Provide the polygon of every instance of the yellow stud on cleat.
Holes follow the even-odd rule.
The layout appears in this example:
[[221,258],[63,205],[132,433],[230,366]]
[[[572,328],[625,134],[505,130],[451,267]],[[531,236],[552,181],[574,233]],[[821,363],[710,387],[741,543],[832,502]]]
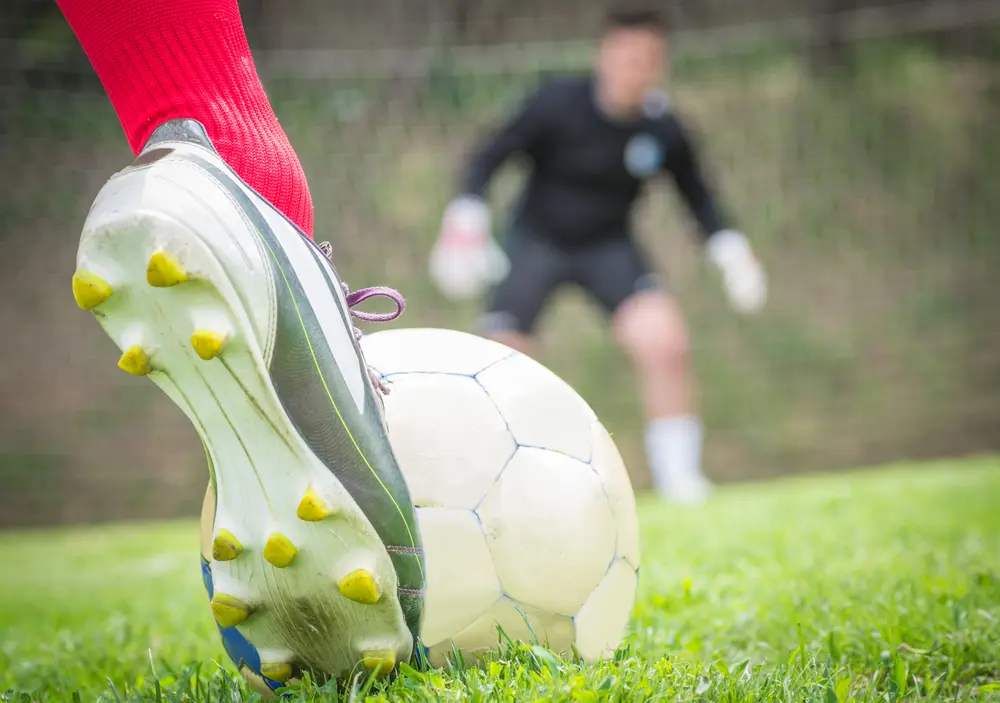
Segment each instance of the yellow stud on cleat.
[[338,584],[340,593],[346,598],[355,602],[368,605],[377,603],[380,597],[375,579],[371,572],[364,569],[358,569],[342,577]]
[[229,561],[234,559],[240,555],[243,551],[243,547],[239,541],[232,533],[225,529],[220,529],[217,533],[212,544],[212,556],[215,561]]
[[131,374],[137,376],[145,376],[150,372],[149,356],[141,346],[137,345],[133,345],[126,350],[119,359],[118,366],[122,369]]
[[260,674],[266,678],[279,683],[285,683],[292,675],[292,668],[290,664],[282,662],[271,663],[269,662],[262,662],[260,666]]
[[297,552],[296,548],[287,537],[278,533],[272,533],[269,537],[264,547],[263,552],[264,559],[276,567],[281,568],[285,568],[291,563]]
[[305,493],[297,508],[297,517],[304,521],[320,521],[331,515],[332,511],[328,507],[325,502],[315,490],[310,488]]
[[78,306],[84,310],[91,310],[107,300],[112,294],[112,288],[106,281],[95,274],[84,270],[79,270],[73,275],[72,283],[73,295]]
[[169,287],[174,286],[187,280],[187,275],[176,258],[164,252],[156,252],[150,257],[147,268],[147,281],[150,286],[157,287]]
[[212,331],[201,329],[197,329],[192,335],[190,339],[191,344],[198,356],[205,361],[213,359],[221,352],[226,340],[224,336]]
[[395,667],[395,652],[392,650],[372,650],[364,653],[362,661],[365,666],[377,675],[383,674],[387,674]]
[[215,593],[211,602],[211,608],[216,620],[221,627],[226,628],[234,627],[242,622],[249,616],[251,609],[248,604],[232,596],[222,593]]

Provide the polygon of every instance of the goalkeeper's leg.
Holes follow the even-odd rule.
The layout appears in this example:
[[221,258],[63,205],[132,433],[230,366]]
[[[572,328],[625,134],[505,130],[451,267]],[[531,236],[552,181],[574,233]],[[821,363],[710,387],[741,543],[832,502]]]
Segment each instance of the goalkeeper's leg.
[[479,332],[489,338],[529,355],[535,352],[534,334],[536,323],[555,290],[570,280],[571,258],[548,242],[523,232],[514,232],[508,240],[509,269],[506,276],[493,290],[485,312],[480,321]]
[[688,331],[683,314],[674,298],[666,292],[633,241],[616,238],[580,254],[577,271],[585,287],[609,314],[616,339],[632,363],[636,373],[638,389],[647,421],[645,435],[648,460],[656,488],[664,497],[681,502],[699,502],[707,496],[710,486],[701,469],[702,428],[696,412],[696,394],[689,361]]

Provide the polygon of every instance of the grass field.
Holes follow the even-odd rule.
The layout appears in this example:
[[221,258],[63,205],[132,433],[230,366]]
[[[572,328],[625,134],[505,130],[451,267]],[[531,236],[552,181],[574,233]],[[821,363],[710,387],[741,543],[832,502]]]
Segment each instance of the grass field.
[[[307,685],[292,700],[339,700],[572,701],[670,700],[819,702],[921,700],[1000,700],[1000,458],[982,458],[725,488],[704,509],[677,509],[640,499],[644,548],[639,597],[628,639],[612,661],[592,666],[560,660],[539,646],[509,647],[482,670],[419,672],[411,669],[389,686],[361,681],[339,693]],[[199,576],[196,523],[186,521],[3,534],[0,543],[0,689],[31,693],[2,700],[51,701],[239,701],[246,695],[216,637]]]

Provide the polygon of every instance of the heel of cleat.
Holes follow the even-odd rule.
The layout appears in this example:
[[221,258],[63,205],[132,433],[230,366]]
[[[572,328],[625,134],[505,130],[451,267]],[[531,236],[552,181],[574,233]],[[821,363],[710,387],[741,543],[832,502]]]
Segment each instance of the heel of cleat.
[[192,347],[200,358],[207,361],[215,358],[221,352],[226,340],[224,335],[204,329],[198,329],[191,335],[190,342]]
[[297,509],[297,516],[300,520],[314,522],[320,521],[333,514],[322,498],[315,490],[310,488],[306,492],[301,500]]
[[239,541],[232,533],[225,529],[220,529],[217,533],[212,544],[212,558],[217,561],[231,561],[243,553],[243,546]]
[[187,275],[178,260],[166,252],[156,252],[150,257],[147,267],[147,281],[150,286],[157,287],[169,287],[177,285],[187,280]]
[[73,274],[72,285],[74,298],[78,306],[84,310],[92,310],[111,297],[113,290],[109,283],[95,274],[82,269]]
[[362,662],[376,676],[388,674],[394,668],[396,663],[394,650],[373,650],[364,652]]
[[370,605],[377,603],[380,598],[378,588],[372,573],[364,569],[358,569],[346,575],[339,580],[338,587],[341,595],[350,600],[361,604]]
[[263,558],[277,568],[285,568],[291,563],[297,553],[297,549],[287,537],[278,533],[272,533],[269,537],[263,549]]
[[216,620],[221,627],[226,628],[234,627],[244,621],[251,614],[251,607],[246,603],[235,597],[222,593],[215,593],[211,601],[211,608]]
[[124,351],[118,362],[119,368],[135,376],[146,376],[150,371],[150,361],[149,356],[145,350],[139,345],[133,345]]

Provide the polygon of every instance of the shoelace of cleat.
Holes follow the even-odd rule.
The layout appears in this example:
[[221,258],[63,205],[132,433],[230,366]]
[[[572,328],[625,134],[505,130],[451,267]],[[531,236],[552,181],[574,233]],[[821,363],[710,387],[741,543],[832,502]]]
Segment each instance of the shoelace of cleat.
[[[350,314],[353,318],[367,322],[387,322],[398,318],[403,312],[405,308],[405,300],[401,294],[394,289],[383,286],[376,286],[364,288],[352,292],[347,284],[341,282]],[[396,304],[396,310],[386,313],[373,313],[352,309],[356,306],[373,297],[382,297],[390,299]],[[384,395],[389,394],[389,388],[373,367],[368,367],[369,376],[375,388]],[[326,258],[332,262],[332,245],[328,242],[320,242],[318,246]],[[356,340],[360,340],[364,333],[357,327],[352,325],[352,330]]]

